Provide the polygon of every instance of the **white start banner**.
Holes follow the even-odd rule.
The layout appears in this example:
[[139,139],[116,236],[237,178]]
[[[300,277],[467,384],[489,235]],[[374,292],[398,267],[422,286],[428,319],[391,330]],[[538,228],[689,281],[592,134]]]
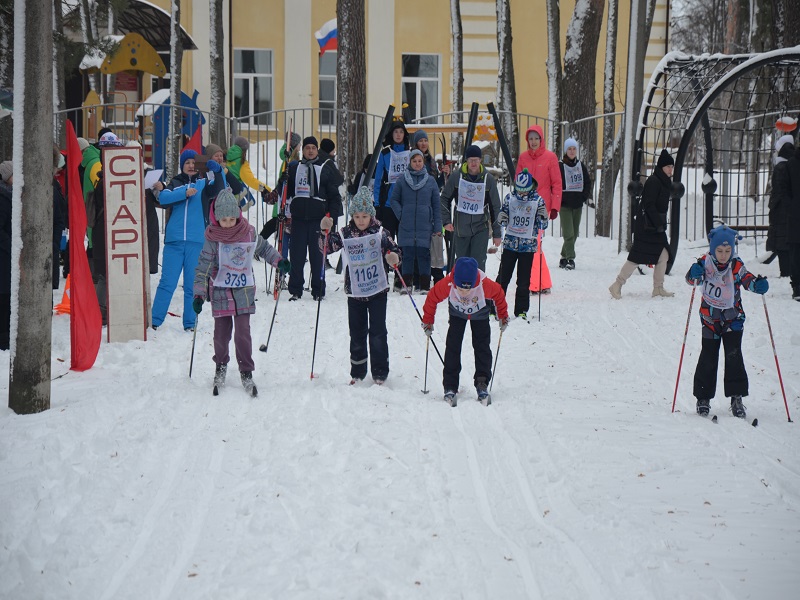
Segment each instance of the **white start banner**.
[[105,229],[107,276],[107,309],[108,317],[107,342],[124,342],[132,340],[146,340],[148,306],[147,299],[149,280],[149,270],[146,252],[146,232],[142,156],[140,147],[103,148],[102,155],[105,208]]

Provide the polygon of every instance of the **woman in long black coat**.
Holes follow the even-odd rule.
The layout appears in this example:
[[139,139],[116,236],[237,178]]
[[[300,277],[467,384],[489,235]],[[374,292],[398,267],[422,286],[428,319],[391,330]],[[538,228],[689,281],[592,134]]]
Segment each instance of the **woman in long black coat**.
[[614,282],[608,289],[615,300],[621,298],[621,289],[639,264],[654,264],[652,297],[671,297],[675,294],[664,289],[664,280],[669,256],[668,241],[666,233],[667,215],[670,200],[674,160],[666,150],[662,150],[655,169],[645,183],[640,204],[635,218],[633,244],[627,259]]
[[794,141],[791,135],[784,135],[776,143],[777,154],[772,175],[772,185],[769,203],[769,228],[766,243],[766,251],[777,253],[781,278],[791,274],[791,248],[789,242],[789,221],[788,217],[792,191],[791,187],[788,161],[795,153]]

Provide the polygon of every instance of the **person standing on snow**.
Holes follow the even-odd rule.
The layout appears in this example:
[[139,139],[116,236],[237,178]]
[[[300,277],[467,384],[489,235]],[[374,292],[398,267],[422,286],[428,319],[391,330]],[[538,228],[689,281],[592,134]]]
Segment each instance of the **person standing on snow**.
[[794,138],[787,134],[778,139],[775,145],[776,154],[773,167],[769,205],[769,227],[766,242],[766,250],[775,253],[778,259],[780,277],[791,276],[791,248],[788,242],[790,231],[789,208],[791,201],[791,186],[788,161],[795,153]]
[[671,297],[675,294],[664,289],[664,281],[669,255],[667,234],[666,236],[667,216],[670,200],[674,160],[665,148],[659,156],[655,169],[646,181],[635,220],[633,244],[627,259],[609,290],[613,299],[621,299],[621,287],[626,283],[639,264],[654,264],[652,297]]
[[[390,200],[395,182],[401,178],[407,168],[410,157],[409,137],[403,121],[397,120],[392,123],[390,130],[384,140],[384,146],[379,155],[377,162],[374,176],[375,182],[373,190],[374,204],[376,208],[376,217],[392,237],[396,236],[398,222],[396,216],[391,208]],[[396,277],[395,282],[395,288],[399,290],[400,282]]]
[[575,269],[575,243],[579,235],[579,230],[584,203],[594,206],[591,202],[592,190],[592,183],[589,171],[584,163],[578,159],[578,142],[572,138],[568,138],[564,144],[564,155],[559,165],[563,184],[561,209],[560,213],[563,242],[559,267],[569,270]]
[[[424,165],[429,176],[433,178],[436,182],[439,193],[440,193],[445,184],[446,178],[444,173],[439,171],[437,164],[430,152],[430,146],[428,136],[425,131],[420,129],[414,132],[411,137],[411,144],[412,150],[416,149],[422,152]],[[445,276],[443,270],[445,266],[444,251],[444,238],[442,234],[431,238],[430,254],[431,258],[431,275],[435,284]],[[415,268],[414,275],[414,288],[419,287],[419,271]],[[446,168],[449,174],[449,165]]]
[[[388,333],[386,323],[388,288],[387,267],[396,267],[399,262],[399,248],[375,218],[375,209],[371,190],[364,186],[352,197],[348,210],[352,220],[338,232],[331,232],[327,237],[327,253],[343,250],[343,261],[346,266],[344,276],[344,287],[347,299],[350,340],[350,365],[351,384],[365,379],[368,359],[373,379],[378,386],[384,383],[389,373]],[[328,234],[333,226],[333,219],[325,216],[320,223],[321,232]],[[320,245],[325,252],[325,235],[320,235]]]
[[789,224],[789,231],[788,240],[791,257],[790,263],[791,273],[792,298],[800,302],[800,144],[794,154],[787,162],[791,192],[791,199],[788,210],[787,217]]
[[[543,129],[538,125],[533,125],[528,128],[526,135],[528,150],[520,155],[517,163],[516,175],[525,168],[538,183],[538,193],[545,201],[551,221],[556,219],[561,209],[562,195],[562,184],[558,158],[553,152],[546,149]],[[541,235],[540,231],[538,240],[537,249],[532,265],[529,289],[535,293],[550,293],[552,285],[549,269],[543,251]]]
[[[465,155],[466,161],[448,180],[441,194],[441,217],[444,229],[453,233],[454,257],[472,257],[477,261],[479,269],[484,270],[490,231],[494,247],[501,244],[501,227],[496,221],[501,205],[496,180],[481,164],[481,149],[473,144],[467,148]],[[456,205],[451,219],[451,204],[455,200]]]
[[252,340],[250,332],[250,315],[255,313],[255,281],[252,266],[253,256],[259,256],[284,273],[288,271],[290,266],[266,240],[256,235],[255,228],[243,217],[236,198],[229,189],[223,189],[213,202],[209,225],[205,231],[205,241],[194,273],[192,309],[199,316],[206,298],[211,302],[214,321],[214,361],[216,365],[214,381],[215,395],[224,383],[229,359],[229,343],[233,333],[237,361],[243,386],[250,395],[257,396],[257,390],[252,376],[255,366],[252,356]]
[[536,192],[536,182],[525,168],[515,178],[513,190],[505,196],[499,216],[498,222],[506,227],[498,281],[505,294],[516,264],[517,274],[514,315],[526,319],[530,301],[528,290],[530,268],[537,245],[539,231],[547,228],[549,223],[547,207],[544,201]]
[[694,395],[697,399],[696,408],[698,414],[706,417],[709,413],[711,399],[715,397],[720,345],[724,345],[725,368],[724,381],[724,395],[731,398],[730,408],[734,417],[746,418],[746,411],[741,399],[748,394],[748,380],[741,349],[745,316],[742,305],[740,287],[759,294],[765,294],[769,288],[767,279],[748,272],[742,260],[734,254],[736,241],[739,236],[735,230],[723,225],[712,229],[708,236],[709,242],[709,251],[695,262],[686,274],[686,280],[689,285],[702,286],[702,300],[700,310],[702,333],[702,346],[694,377]]

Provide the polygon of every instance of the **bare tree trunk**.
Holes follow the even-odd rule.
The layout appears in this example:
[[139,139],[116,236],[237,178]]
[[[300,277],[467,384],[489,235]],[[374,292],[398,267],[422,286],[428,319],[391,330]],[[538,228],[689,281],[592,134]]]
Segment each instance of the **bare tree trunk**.
[[[64,59],[63,14],[62,0],[53,0],[53,31],[54,95],[54,110],[62,111],[66,110],[65,89],[65,68]],[[54,120],[53,131],[54,139],[61,149],[65,147],[65,129],[66,113],[62,113]]]
[[551,122],[552,130],[547,137],[551,144],[551,148],[557,148],[560,144],[560,123],[562,119],[562,78],[560,44],[560,9],[558,0],[546,0],[546,6],[548,41],[548,49],[547,68],[549,95],[548,102],[548,118]]
[[[18,97],[26,100],[15,105],[14,136],[16,149],[13,191],[12,246],[19,250],[19,268],[12,271],[11,292],[11,351],[9,397],[9,407],[19,414],[37,413],[50,408],[52,290],[52,235],[53,209],[52,194],[53,152],[52,137],[53,103],[52,55],[53,5],[50,0],[16,0],[15,7],[16,26],[14,52],[15,60],[14,89]],[[24,299],[24,318],[18,318],[21,299]]]
[[[463,108],[464,110],[463,93],[463,32],[460,5],[460,0],[450,0],[452,51],[452,111],[457,114],[460,122],[464,121]],[[463,134],[451,135],[451,157],[463,155]]]
[[[611,237],[614,194],[614,190],[619,168],[619,160],[615,161],[614,157],[619,151],[615,143],[615,117],[607,116],[615,111],[614,89],[615,83],[616,49],[618,17],[618,0],[608,0],[608,7],[604,75],[603,112],[605,116],[603,122],[602,161],[601,178],[598,197],[596,201],[597,208],[595,226],[595,234],[605,237]],[[618,131],[622,130],[621,124]]]
[[775,0],[776,3],[784,5],[780,9],[782,12],[783,18],[778,17],[783,27],[783,42],[780,47],[788,48],[800,44],[800,10],[798,10],[794,0]]
[[[81,31],[82,31],[84,47],[87,52],[96,47],[98,41],[98,37],[96,21],[96,4],[87,0],[80,0]],[[90,88],[99,94],[101,90],[100,75],[99,73],[89,74],[88,79]]]
[[[13,89],[14,63],[13,65],[14,55],[13,49],[14,41],[13,8],[14,4],[12,0],[0,0],[0,88]],[[12,159],[13,119],[9,116],[0,120],[0,162]]]
[[365,115],[366,111],[366,63],[365,4],[364,0],[337,0],[337,25],[339,41],[337,59],[337,130],[338,150],[337,154],[339,167],[346,180],[359,171],[364,157],[359,155],[368,146]]
[[228,146],[226,122],[224,118],[226,101],[224,66],[225,62],[223,19],[223,0],[209,0],[210,22],[210,104],[209,137],[211,142]]
[[[519,128],[516,116],[517,109],[512,44],[512,34],[510,4],[509,0],[496,0],[497,22],[497,34],[499,69],[497,91],[497,102],[499,111],[509,111],[505,114],[499,115],[512,157],[519,157]],[[514,165],[508,165],[509,172],[513,175]]]
[[180,38],[180,0],[171,0],[171,12],[170,67],[170,118],[169,137],[166,150],[166,168],[168,180],[179,172],[179,158],[182,146],[182,110],[180,105],[181,77],[181,67],[183,50]]

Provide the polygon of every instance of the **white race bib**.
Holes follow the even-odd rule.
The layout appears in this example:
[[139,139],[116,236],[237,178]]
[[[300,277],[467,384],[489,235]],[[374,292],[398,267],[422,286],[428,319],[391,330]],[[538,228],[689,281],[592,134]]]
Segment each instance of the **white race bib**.
[[485,182],[481,182],[475,183],[467,181],[462,178],[459,183],[457,209],[460,212],[476,215],[480,215],[484,213],[485,194],[486,186]]
[[396,151],[390,149],[390,163],[388,175],[388,182],[391,184],[395,183],[399,178],[403,176],[408,166],[410,155],[410,151],[394,152]]
[[722,309],[732,308],[734,305],[735,297],[734,276],[732,270],[732,261],[729,261],[727,266],[723,271],[719,271],[710,256],[706,255],[705,262],[705,277],[703,289],[703,297],[707,304],[715,308]]
[[509,199],[509,219],[506,230],[508,234],[520,238],[529,239],[533,239],[533,231],[538,203],[529,201],[522,201],[512,195]]
[[569,192],[582,191],[584,186],[583,177],[583,170],[580,161],[577,161],[574,167],[571,167],[565,163],[562,163],[564,168],[565,185],[564,190]]
[[483,280],[486,276],[484,272],[480,272],[480,282],[478,286],[467,290],[463,290],[454,285],[451,285],[450,294],[448,299],[452,307],[457,311],[469,316],[473,315],[477,313],[486,306],[486,302],[484,290],[482,284]]
[[256,246],[256,242],[239,242],[237,243],[219,243],[218,254],[218,261],[219,265],[218,272],[213,282],[215,287],[234,288],[250,287],[255,285],[252,267],[252,262]]
[[369,297],[385,290],[389,287],[384,267],[381,244],[382,236],[382,228],[379,232],[365,236],[353,238],[342,238],[343,245],[345,250],[342,255],[348,269],[351,289],[349,296],[359,298]]
[[[300,163],[297,167],[295,181],[295,197],[311,197],[310,185],[308,179],[308,168],[307,164]],[[318,165],[314,165],[316,174],[317,188],[319,189],[322,167]]]

